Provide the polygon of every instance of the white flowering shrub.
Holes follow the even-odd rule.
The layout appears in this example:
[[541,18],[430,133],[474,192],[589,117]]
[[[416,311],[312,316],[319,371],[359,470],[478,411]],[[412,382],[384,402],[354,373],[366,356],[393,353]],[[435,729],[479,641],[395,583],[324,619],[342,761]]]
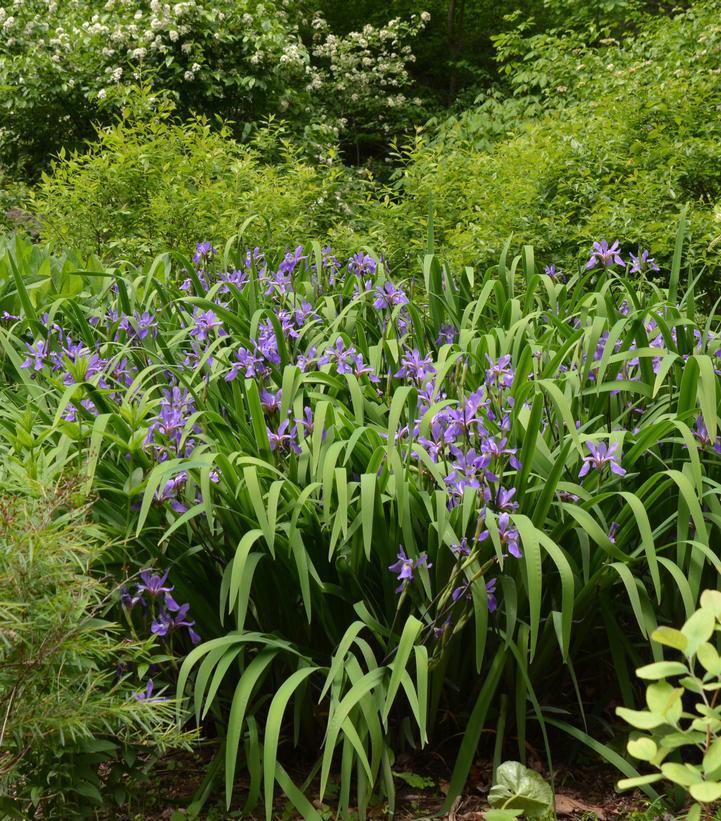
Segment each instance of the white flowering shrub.
[[128,104],[128,97],[139,83],[149,83],[154,91],[171,93],[181,113],[221,114],[247,133],[251,122],[271,113],[287,119],[314,146],[326,146],[356,129],[377,139],[409,123],[409,107],[420,104],[405,97],[410,81],[406,66],[414,59],[408,41],[424,27],[426,15],[412,17],[410,21],[393,20],[383,28],[367,26],[363,31],[336,38],[322,16],[307,17],[299,0],[186,0],[174,4],[155,0],[64,0],[7,0],[0,8],[0,86],[6,91],[0,98],[0,159],[9,164],[42,162],[62,146],[73,146],[93,135],[93,122],[107,123]]
[[306,138],[312,141],[317,133],[322,144],[323,128],[329,129],[332,137],[347,145],[351,142],[356,152],[356,160],[360,160],[360,148],[363,143],[383,143],[423,115],[423,99],[408,95],[412,80],[407,67],[416,61],[409,42],[421,32],[431,17],[426,11],[405,21],[395,18],[382,27],[366,25],[358,32],[351,32],[342,38],[333,34],[324,18],[317,14],[313,20],[313,42],[310,50],[311,62],[306,90],[321,99],[324,111],[306,127]]

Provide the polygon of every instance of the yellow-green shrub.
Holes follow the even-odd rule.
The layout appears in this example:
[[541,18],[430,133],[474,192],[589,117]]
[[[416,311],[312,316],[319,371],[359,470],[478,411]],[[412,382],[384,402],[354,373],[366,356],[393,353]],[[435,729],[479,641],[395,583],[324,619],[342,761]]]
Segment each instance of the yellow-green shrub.
[[[237,143],[226,126],[213,129],[207,119],[198,117],[182,124],[172,118],[172,108],[160,103],[155,116],[125,119],[99,133],[98,140],[87,152],[63,156],[42,179],[33,204],[41,222],[42,235],[53,244],[113,258],[151,254],[170,248],[189,249],[201,238],[228,237],[238,232],[250,217],[256,217],[244,234],[251,242],[280,249],[302,237],[324,237],[339,223],[351,220],[365,199],[363,178],[337,165],[313,166],[300,158],[278,128],[265,133],[262,149]],[[273,154],[273,163],[263,161],[267,153]]]
[[[673,19],[653,20],[626,42],[590,49],[574,35],[537,37],[527,62],[519,61],[518,73],[544,75],[543,91],[521,84],[524,96],[499,104],[491,98],[440,128],[408,152],[406,167],[398,181],[397,205],[380,215],[382,225],[377,230],[386,235],[393,248],[419,250],[424,241],[416,226],[425,219],[432,198],[436,241],[456,264],[493,263],[508,234],[534,245],[539,254],[563,262],[600,235],[619,240],[628,248],[643,242],[667,263],[673,254],[674,227],[682,204],[689,203],[690,245],[697,265],[718,266],[721,229],[721,76],[718,63],[721,52],[720,2],[710,0]],[[514,126],[507,114],[513,110],[519,116]],[[716,280],[706,277],[706,285],[711,289]]]

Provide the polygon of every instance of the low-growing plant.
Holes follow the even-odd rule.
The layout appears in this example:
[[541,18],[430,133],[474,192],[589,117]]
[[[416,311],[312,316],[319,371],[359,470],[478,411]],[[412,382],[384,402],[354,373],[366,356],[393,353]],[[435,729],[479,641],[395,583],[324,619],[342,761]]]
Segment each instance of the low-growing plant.
[[652,682],[646,686],[646,710],[636,710],[623,707],[617,708],[617,714],[638,731],[632,734],[627,746],[630,755],[657,769],[654,773],[622,780],[618,787],[626,789],[665,780],[680,786],[695,802],[684,816],[690,820],[708,816],[709,806],[721,799],[721,704],[717,703],[721,685],[721,660],[717,647],[717,633],[721,632],[721,592],[707,589],[701,596],[699,609],[690,616],[680,630],[664,626],[657,628],[651,635],[652,641],[675,652],[683,660],[659,660],[638,669],[635,674],[643,680]]
[[[47,489],[28,484],[0,497],[0,794],[0,813],[5,817],[82,817],[106,803],[125,805],[145,776],[145,765],[164,750],[187,744],[189,739],[176,731],[173,719],[175,700],[158,687],[153,695],[142,671],[164,660],[148,640],[132,642],[119,626],[105,618],[110,590],[90,572],[104,550],[103,534],[87,520],[87,502],[75,481],[67,480]],[[135,777],[129,784],[126,777],[130,772]],[[15,480],[5,475],[6,486]]]
[[489,803],[497,812],[491,817],[493,821],[502,821],[514,817],[535,818],[547,816],[554,813],[554,799],[553,790],[540,774],[516,761],[506,761],[496,769],[493,785],[488,796]]

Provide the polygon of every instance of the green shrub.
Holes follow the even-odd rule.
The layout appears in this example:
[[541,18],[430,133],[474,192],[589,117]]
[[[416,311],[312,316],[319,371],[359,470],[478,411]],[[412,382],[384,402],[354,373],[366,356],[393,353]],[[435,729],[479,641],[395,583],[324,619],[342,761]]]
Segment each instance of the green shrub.
[[30,232],[37,231],[36,222],[26,210],[29,195],[27,187],[23,184],[6,176],[0,166],[0,236],[5,232],[20,231],[24,229]]
[[[52,173],[44,176],[33,201],[43,237],[59,248],[73,248],[86,255],[92,253],[108,258],[135,258],[168,249],[190,250],[199,236],[231,236],[246,225],[246,240],[281,250],[301,236],[323,236],[333,232],[336,223],[351,223],[363,214],[364,178],[337,165],[309,164],[301,159],[278,127],[263,133],[255,148],[237,144],[226,125],[213,130],[207,120],[199,117],[181,124],[172,118],[172,107],[159,102],[156,116],[149,119],[126,119],[103,131],[87,152],[68,155],[53,165]],[[270,154],[272,162],[262,160]]]
[[[498,105],[491,100],[453,120],[410,152],[405,172],[397,182],[398,205],[381,214],[380,230],[391,249],[420,248],[416,225],[425,219],[432,198],[436,239],[452,261],[459,264],[490,264],[500,251],[504,238],[513,233],[518,242],[530,242],[543,257],[564,263],[576,257],[577,249],[602,235],[617,238],[628,248],[645,242],[667,263],[673,252],[674,225],[682,204],[689,203],[690,242],[697,272],[705,265],[704,288],[717,294],[721,228],[721,76],[717,67],[721,48],[720,3],[703,1],[675,18],[653,19],[625,42],[591,48],[577,35],[538,35],[512,66],[511,80],[516,79],[520,97]],[[515,125],[509,122],[511,112],[520,114]]]
[[118,625],[104,619],[110,589],[91,575],[91,566],[100,559],[103,535],[86,520],[87,505],[74,483],[59,484],[47,491],[27,491],[27,475],[4,472],[3,484],[13,486],[20,479],[26,487],[10,495],[6,489],[0,500],[0,796],[0,814],[63,818],[84,816],[107,800],[124,805],[132,789],[121,776],[131,770],[137,779],[144,774],[139,764],[166,747],[188,742],[173,728],[173,699],[148,700],[135,697],[146,686],[134,675],[138,665],[152,662],[149,644],[131,641],[124,637]]

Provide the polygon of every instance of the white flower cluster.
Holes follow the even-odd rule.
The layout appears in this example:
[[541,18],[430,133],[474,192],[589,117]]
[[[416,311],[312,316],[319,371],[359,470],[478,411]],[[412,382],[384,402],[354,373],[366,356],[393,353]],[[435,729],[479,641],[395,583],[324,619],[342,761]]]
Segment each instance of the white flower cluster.
[[[23,102],[17,109],[32,112],[32,94],[42,106],[49,82],[66,89],[75,87],[74,100],[80,92],[90,101],[106,101],[115,106],[126,97],[127,87],[141,80],[171,91],[181,98],[186,91],[197,99],[197,84],[209,99],[234,98],[241,106],[261,100],[267,114],[277,113],[303,127],[311,145],[326,148],[352,130],[367,128],[388,133],[409,120],[408,108],[418,104],[405,94],[411,83],[408,68],[414,59],[410,43],[431,18],[426,11],[405,20],[395,19],[380,27],[366,25],[360,30],[340,36],[333,33],[322,14],[307,18],[301,0],[184,0],[175,3],[159,0],[6,0],[0,6],[0,87],[23,88]],[[72,116],[63,101],[57,117]],[[311,31],[311,43],[304,42],[303,33]]]
[[407,66],[415,60],[409,41],[421,31],[431,17],[426,11],[417,16],[413,16],[408,23],[395,18],[382,27],[367,25],[359,32],[352,32],[342,37],[333,34],[322,16],[317,15],[312,22],[314,41],[311,54],[319,66],[312,69],[305,89],[315,94],[321,92],[326,98],[334,101],[338,115],[344,113],[342,129],[347,127],[349,120],[359,117],[371,118],[387,134],[391,129],[390,118],[399,116],[409,104],[417,104],[416,100],[410,100],[401,92],[412,84]]
[[[283,10],[273,12],[252,0],[186,0],[174,4],[157,0],[141,3],[136,0],[108,0],[100,6],[93,0],[66,0],[62,3],[39,0],[14,0],[10,8],[0,7],[0,85],[6,79],[11,81],[13,72],[27,57],[27,62],[36,64],[44,59],[51,65],[60,66],[83,80],[83,85],[98,92],[103,89],[109,73],[115,83],[121,81],[127,63],[171,66],[188,81],[196,77],[203,62],[204,52],[212,40],[242,39],[247,51],[256,52],[262,47],[275,52],[276,61],[303,64],[303,56],[292,47],[283,48],[287,13]],[[9,42],[8,35],[17,31],[24,37]],[[10,47],[22,54],[8,54]],[[276,48],[267,48],[276,41]],[[234,34],[242,29],[242,36]],[[94,69],[94,76],[86,76]]]

